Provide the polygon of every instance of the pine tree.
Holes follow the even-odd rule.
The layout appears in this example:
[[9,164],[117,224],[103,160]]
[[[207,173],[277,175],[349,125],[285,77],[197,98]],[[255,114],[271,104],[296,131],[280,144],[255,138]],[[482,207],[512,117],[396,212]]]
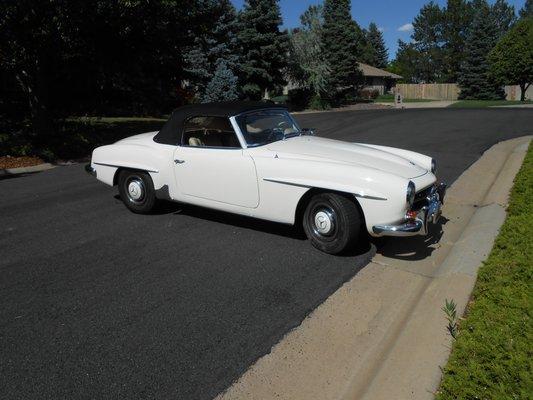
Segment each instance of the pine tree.
[[279,30],[282,20],[278,0],[246,0],[243,10],[238,15],[238,41],[242,59],[239,71],[242,88],[245,96],[252,99],[259,99],[267,95],[268,91],[284,83],[283,71],[285,67],[288,48],[288,39],[287,34]]
[[533,0],[526,0],[526,1],[523,7],[519,12],[520,19],[521,18],[533,18]]
[[207,85],[204,94],[202,98],[202,102],[226,101],[238,99],[237,84],[237,78],[232,71],[228,68],[227,61],[221,59],[212,78]]
[[187,49],[184,58],[186,65],[185,70],[186,76],[201,100],[206,96],[207,87],[213,78],[221,62],[234,75],[238,65],[238,60],[236,40],[236,10],[229,0],[201,0],[198,9],[198,18],[196,22],[200,32],[195,38],[193,45]]
[[343,100],[338,96],[343,97],[339,93],[347,88],[354,92],[357,86],[362,82],[363,78],[357,62],[357,54],[361,52],[357,36],[357,26],[351,17],[350,6],[350,0],[325,0],[323,16],[324,18],[324,25],[322,31],[322,43],[324,55],[329,64],[330,70],[330,80],[329,85],[331,93],[333,93],[337,100]]
[[415,47],[419,53],[418,70],[419,79],[427,83],[432,82],[441,81],[443,74],[442,70],[443,56],[443,29],[444,15],[442,9],[432,1],[422,7],[419,13],[415,18],[413,22],[414,31],[412,37]]
[[443,75],[441,79],[442,82],[457,82],[459,71],[465,56],[464,48],[469,28],[472,22],[473,12],[469,2],[465,0],[448,0],[444,13],[443,42]]
[[498,35],[498,28],[494,18],[491,18],[491,11],[490,7],[485,0],[476,0],[473,5],[475,12],[474,19],[467,40],[465,48],[466,57],[461,67],[458,83],[461,88],[460,99],[499,99],[503,97],[503,91],[499,85],[495,82],[490,73],[490,66],[488,60],[488,55],[496,43]]
[[388,51],[385,45],[382,32],[378,28],[374,22],[370,23],[368,31],[366,31],[366,40],[368,48],[367,55],[364,62],[369,64],[378,68],[386,68],[388,64]]

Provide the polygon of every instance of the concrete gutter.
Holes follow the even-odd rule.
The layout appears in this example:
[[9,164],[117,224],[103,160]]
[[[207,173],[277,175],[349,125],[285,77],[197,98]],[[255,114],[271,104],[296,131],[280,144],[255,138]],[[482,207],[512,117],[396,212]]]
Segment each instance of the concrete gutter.
[[15,175],[32,173],[39,172],[55,168],[52,164],[48,163],[44,163],[38,165],[26,167],[13,168],[5,169],[0,169],[0,177],[10,176]]
[[477,270],[490,251],[499,229],[505,218],[508,195],[526,152],[530,137],[501,142],[490,149],[459,178],[449,190],[443,213],[443,225],[426,238],[391,239],[381,246],[372,262],[338,290],[308,316],[299,327],[290,332],[263,357],[247,370],[219,399],[432,399],[441,379],[441,367],[445,365],[450,351],[451,339],[446,329],[446,320],[441,309],[446,299],[453,299],[457,304],[458,316],[463,313],[476,280]]

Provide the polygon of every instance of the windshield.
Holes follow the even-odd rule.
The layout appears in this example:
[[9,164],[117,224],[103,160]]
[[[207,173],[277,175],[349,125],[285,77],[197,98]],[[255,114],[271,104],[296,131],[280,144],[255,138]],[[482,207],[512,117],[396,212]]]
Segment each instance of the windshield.
[[260,146],[265,144],[284,139],[291,136],[300,135],[301,131],[298,125],[287,111],[271,109],[267,110],[256,111],[243,114],[236,117],[236,120],[245,139],[248,147]]

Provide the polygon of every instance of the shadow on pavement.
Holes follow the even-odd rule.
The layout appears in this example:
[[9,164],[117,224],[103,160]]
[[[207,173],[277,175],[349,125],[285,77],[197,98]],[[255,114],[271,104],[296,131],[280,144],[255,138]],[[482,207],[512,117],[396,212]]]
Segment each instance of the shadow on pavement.
[[433,246],[439,243],[443,233],[442,227],[450,220],[442,216],[437,223],[429,226],[429,234],[426,236],[417,236],[401,238],[397,237],[379,238],[371,240],[376,244],[378,253],[386,257],[403,260],[412,261],[422,260],[430,256],[438,246]]

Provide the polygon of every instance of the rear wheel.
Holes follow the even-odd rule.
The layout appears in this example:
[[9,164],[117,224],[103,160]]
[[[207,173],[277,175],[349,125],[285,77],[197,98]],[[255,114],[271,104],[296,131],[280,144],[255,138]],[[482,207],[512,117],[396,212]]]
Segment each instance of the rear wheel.
[[303,215],[303,228],[312,245],[320,250],[329,254],[338,254],[343,252],[349,248],[354,247],[358,240],[360,235],[362,223],[362,218],[355,202],[339,194],[333,193],[323,193],[313,196],[310,200]]
[[147,172],[125,170],[120,172],[118,179],[119,192],[122,200],[128,209],[136,213],[146,214],[151,212],[155,206],[156,200],[155,192],[152,179]]

